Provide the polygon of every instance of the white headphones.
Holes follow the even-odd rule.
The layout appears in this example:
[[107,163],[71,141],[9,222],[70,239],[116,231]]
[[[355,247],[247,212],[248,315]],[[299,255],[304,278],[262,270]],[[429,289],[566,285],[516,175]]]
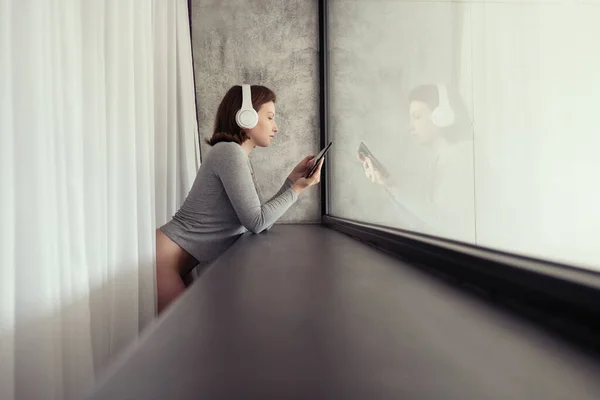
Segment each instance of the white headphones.
[[432,113],[431,117],[433,124],[440,128],[445,128],[450,126],[454,124],[455,120],[455,114],[450,104],[447,87],[444,85],[437,85],[438,95],[438,105]]
[[247,84],[242,84],[242,105],[241,109],[237,112],[235,118],[237,123],[239,127],[247,129],[252,129],[257,125],[258,121],[258,114],[254,109],[252,105],[251,92],[251,86]]

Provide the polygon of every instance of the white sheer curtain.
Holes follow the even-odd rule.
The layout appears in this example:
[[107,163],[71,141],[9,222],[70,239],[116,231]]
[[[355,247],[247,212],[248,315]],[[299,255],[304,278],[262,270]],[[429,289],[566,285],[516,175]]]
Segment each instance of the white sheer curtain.
[[72,0],[40,1],[0,0],[0,323],[0,399],[76,399],[89,390],[98,375],[125,348],[154,317],[154,229],[172,215],[187,192],[199,165],[187,1],[94,1]]

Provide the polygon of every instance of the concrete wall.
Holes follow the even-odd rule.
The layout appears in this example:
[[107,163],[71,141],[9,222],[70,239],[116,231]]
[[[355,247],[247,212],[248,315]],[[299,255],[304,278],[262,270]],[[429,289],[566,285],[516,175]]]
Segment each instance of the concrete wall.
[[[250,155],[259,183],[259,189],[265,198],[277,191],[297,162],[308,154],[318,152],[319,142],[318,9],[318,0],[192,0],[192,40],[197,96],[199,127],[202,141],[211,135],[218,105],[223,96],[232,85],[244,83],[261,84],[274,90],[278,97],[276,120],[280,129],[272,145],[265,149],[258,148]],[[302,194],[297,202],[278,222],[320,222],[320,190],[314,187]],[[211,147],[202,142],[202,154],[206,154]]]

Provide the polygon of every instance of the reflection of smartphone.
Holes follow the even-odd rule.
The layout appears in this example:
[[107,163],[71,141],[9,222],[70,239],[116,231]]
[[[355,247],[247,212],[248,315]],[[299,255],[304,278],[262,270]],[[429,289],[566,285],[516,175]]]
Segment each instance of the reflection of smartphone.
[[362,162],[365,157],[367,157],[370,159],[373,165],[380,173],[384,177],[388,177],[389,175],[386,169],[383,165],[372,153],[362,141],[361,142],[358,149],[358,153]]
[[328,151],[332,144],[332,142],[330,142],[314,159],[314,163],[313,165],[307,173],[305,178],[310,178],[313,174],[318,166],[319,163]]

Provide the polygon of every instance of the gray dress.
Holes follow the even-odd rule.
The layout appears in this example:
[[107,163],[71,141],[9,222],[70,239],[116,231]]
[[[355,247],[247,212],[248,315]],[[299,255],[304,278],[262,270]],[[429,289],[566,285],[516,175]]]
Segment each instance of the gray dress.
[[248,231],[259,233],[270,228],[298,199],[298,195],[292,187],[292,183],[288,178],[277,194],[263,205],[260,201],[251,164],[242,147],[236,143],[219,142],[211,149],[203,162],[192,187],[184,203],[169,222],[159,229],[202,264],[210,263],[221,254],[243,234]]

